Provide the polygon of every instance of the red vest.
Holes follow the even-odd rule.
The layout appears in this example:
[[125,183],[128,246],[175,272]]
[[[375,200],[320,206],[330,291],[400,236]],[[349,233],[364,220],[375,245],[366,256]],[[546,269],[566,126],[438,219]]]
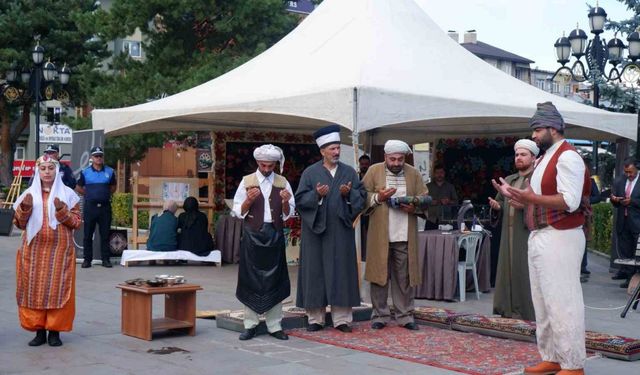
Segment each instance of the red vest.
[[[526,220],[529,230],[541,229],[550,225],[555,229],[562,230],[577,228],[585,224],[585,213],[589,208],[589,200],[591,184],[589,171],[585,168],[584,180],[581,203],[578,209],[570,213],[566,211],[546,208],[540,206],[530,205],[527,208],[527,216]],[[557,164],[560,156],[563,152],[570,151],[576,152],[575,148],[564,140],[548,163],[543,174],[541,184],[541,195],[554,195],[558,194],[557,187]]]

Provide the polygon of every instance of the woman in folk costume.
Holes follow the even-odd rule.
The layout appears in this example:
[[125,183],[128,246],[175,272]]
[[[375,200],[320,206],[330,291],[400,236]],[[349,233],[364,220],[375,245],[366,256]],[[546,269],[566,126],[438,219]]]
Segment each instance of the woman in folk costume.
[[[51,346],[62,346],[59,331],[71,331],[75,313],[75,250],[72,231],[80,226],[81,220],[78,204],[79,198],[75,192],[63,184],[59,170],[59,161],[44,154],[37,160],[35,174],[32,185],[19,197],[13,207],[15,211],[14,224],[25,231],[22,244],[17,253],[16,260],[16,295],[21,326],[27,330],[36,332],[36,337],[29,342],[29,346],[38,346],[47,342]],[[49,330],[48,340],[46,334]]]

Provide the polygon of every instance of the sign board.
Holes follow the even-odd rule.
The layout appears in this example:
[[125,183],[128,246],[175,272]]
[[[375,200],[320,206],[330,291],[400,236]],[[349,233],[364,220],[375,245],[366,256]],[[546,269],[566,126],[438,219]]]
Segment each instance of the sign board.
[[67,125],[62,124],[58,124],[40,123],[40,133],[39,135],[41,143],[73,143],[73,132],[71,128]]
[[87,130],[81,130],[74,132],[73,136],[74,140],[71,153],[71,167],[74,173],[74,176],[78,177],[82,169],[89,165],[90,155],[90,149],[95,146],[103,147],[104,141],[104,134],[103,130],[94,130],[91,129]]
[[430,152],[424,151],[415,150],[413,155],[414,159],[415,168],[417,168],[420,173],[425,184],[430,182]]
[[[17,176],[22,164],[22,177],[27,177],[29,178],[34,176],[35,172],[35,160],[24,160],[24,165],[22,160],[14,160],[13,165],[13,177]],[[71,165],[71,162],[67,160],[63,160],[60,162],[67,165]]]

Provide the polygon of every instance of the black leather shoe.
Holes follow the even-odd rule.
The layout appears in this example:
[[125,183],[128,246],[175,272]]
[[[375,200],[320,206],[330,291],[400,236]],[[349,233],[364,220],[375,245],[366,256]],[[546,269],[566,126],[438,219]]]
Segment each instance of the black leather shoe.
[[611,277],[612,280],[623,280],[627,278],[628,277],[624,274],[618,273]]
[[106,268],[112,268],[112,264],[111,264],[110,260],[103,260],[102,262],[102,266]]
[[621,284],[620,283],[620,288],[625,288],[625,289],[629,287],[630,282],[628,279],[626,280]]
[[352,328],[349,325],[345,324],[341,324],[335,327],[335,328],[340,331],[344,333],[348,333],[352,332]]
[[373,322],[371,326],[372,329],[377,330],[383,329],[386,325],[385,323],[379,322]]
[[83,268],[90,268],[92,266],[92,262],[89,260],[84,260],[81,266]]
[[308,325],[306,329],[307,331],[312,332],[318,331],[323,329],[324,328],[322,325],[315,323]]
[[256,334],[256,329],[255,327],[250,329],[245,329],[245,331],[239,336],[239,340],[244,341],[252,339]]
[[590,275],[591,273],[592,272],[587,269],[583,269],[582,271],[581,269],[581,274],[586,275]]
[[403,327],[409,330],[419,330],[419,328],[415,322],[411,322],[403,325]]
[[61,340],[60,341],[60,336],[58,331],[49,331],[48,340],[48,344],[53,347],[62,346],[63,344]]
[[280,340],[288,340],[289,338],[287,334],[282,330],[278,330],[280,331],[277,331],[269,334],[273,337]]
[[28,345],[31,346],[38,346],[42,345],[47,341],[46,336],[46,330],[42,329],[43,330],[37,330],[35,338],[30,341],[29,341]]

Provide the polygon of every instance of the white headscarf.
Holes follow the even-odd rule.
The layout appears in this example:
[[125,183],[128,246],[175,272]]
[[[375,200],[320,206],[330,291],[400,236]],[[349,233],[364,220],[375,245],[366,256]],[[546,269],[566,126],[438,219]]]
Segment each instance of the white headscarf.
[[519,148],[523,148],[529,150],[536,158],[538,155],[540,150],[536,143],[534,141],[527,139],[520,139],[515,143],[514,147],[514,151],[518,149]]
[[253,155],[256,161],[261,161],[280,162],[280,173],[282,173],[284,165],[285,159],[283,151],[280,147],[270,144],[266,144],[259,147],[254,150]]
[[408,154],[412,153],[410,146],[406,143],[402,141],[398,140],[389,140],[385,143],[384,148],[384,153],[387,154],[401,153],[402,154]]
[[41,229],[43,224],[43,211],[42,188],[39,170],[39,165],[44,162],[53,163],[56,167],[56,173],[47,204],[48,208],[48,222],[50,227],[55,230],[59,223],[55,216],[56,208],[55,210],[54,201],[56,197],[67,205],[69,209],[73,208],[80,200],[77,194],[71,189],[63,184],[58,161],[46,155],[39,158],[36,162],[35,174],[31,186],[20,195],[12,207],[16,210],[24,199],[27,194],[31,194],[33,201],[32,213],[26,226],[27,243],[29,243]]

